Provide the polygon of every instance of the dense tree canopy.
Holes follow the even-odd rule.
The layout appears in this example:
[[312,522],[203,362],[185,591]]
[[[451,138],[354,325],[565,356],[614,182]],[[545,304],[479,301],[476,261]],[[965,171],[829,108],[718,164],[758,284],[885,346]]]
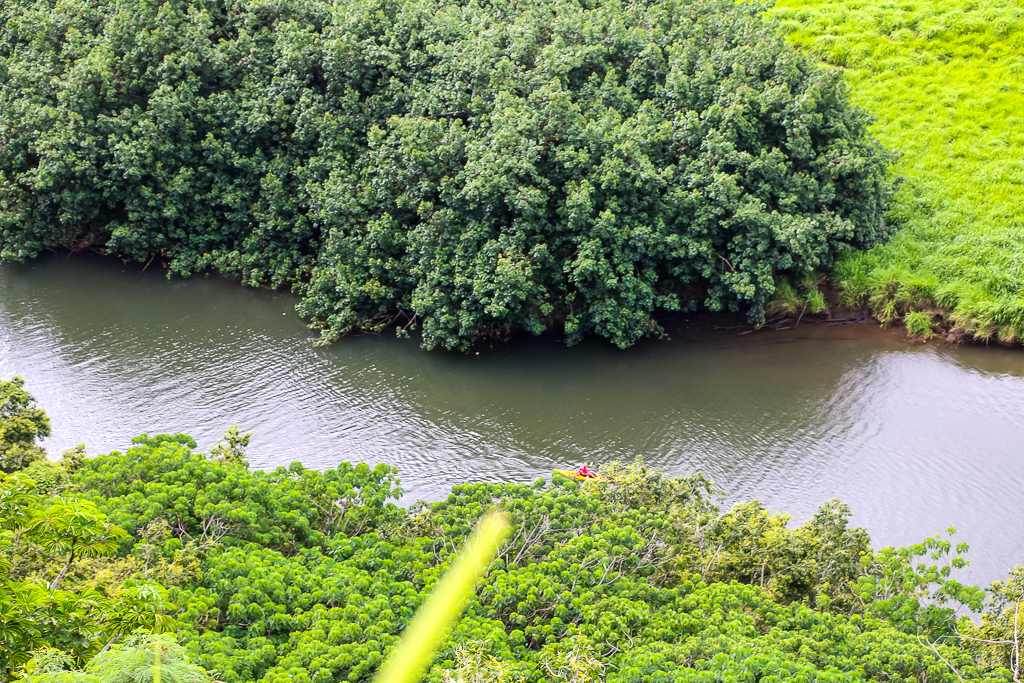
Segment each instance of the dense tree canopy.
[[[971,680],[1005,683],[1019,679],[1024,567],[994,586],[979,624],[965,615],[983,610],[984,591],[956,580],[968,548],[936,535],[913,547],[872,549],[866,531],[850,526],[850,509],[831,500],[799,527],[755,501],[721,508],[721,492],[701,474],[673,479],[636,463],[605,465],[602,481],[565,479],[455,486],[445,500],[400,508],[393,503],[401,494],[394,467],[343,464],[320,473],[295,464],[269,472],[251,472],[245,464],[246,435],[233,426],[208,454],[196,452],[194,440],[184,435],[139,436],[128,450],[86,459],[78,447],[58,462],[35,462],[15,474],[0,474],[0,683],[23,677],[33,683],[94,683],[148,680],[149,673],[166,665],[167,680],[286,683],[369,682],[482,515],[496,507],[505,511],[512,525],[426,675],[431,683],[596,680],[623,683],[773,680],[948,682]],[[174,630],[175,638],[144,635]]]
[[849,107],[840,78],[785,45],[754,5],[723,0],[540,0],[449,3],[438,0],[181,0],[157,1],[17,0],[0,7],[0,243],[4,259],[29,259],[45,248],[98,246],[140,262],[158,258],[183,275],[213,267],[255,283],[296,283],[305,298],[300,310],[331,340],[343,333],[392,325],[421,327],[426,347],[465,348],[477,339],[514,330],[563,329],[568,342],[594,332],[623,347],[657,330],[659,311],[743,309],[758,321],[779,277],[829,265],[838,252],[882,240],[888,156],[867,136],[865,116]]
[[[90,660],[106,641],[122,637],[124,625],[150,623],[171,607],[182,645],[209,676],[229,683],[369,681],[480,516],[495,506],[507,511],[514,526],[427,675],[430,681],[708,681],[778,680],[906,681],[1009,680],[1015,650],[1005,643],[975,648],[957,630],[1007,642],[1018,598],[1016,582],[1002,592],[982,631],[957,618],[965,610],[979,610],[982,591],[954,580],[964,550],[936,537],[912,548],[872,550],[865,531],[849,526],[849,509],[836,502],[826,503],[807,523],[794,528],[756,502],[720,510],[716,490],[702,475],[672,479],[638,465],[606,467],[607,483],[581,483],[559,477],[530,484],[470,484],[456,487],[445,500],[404,510],[389,502],[398,494],[393,468],[344,465],[322,473],[295,465],[268,473],[250,472],[238,461],[197,453],[188,436],[139,437],[128,451],[90,459],[69,475],[61,500],[89,510],[102,524],[120,524],[119,546],[112,557],[82,558],[78,569],[67,570],[67,547],[55,558],[27,533],[0,551],[17,583],[11,604],[36,581],[63,576],[71,606],[81,604],[77,594],[125,599],[136,585],[159,578],[170,591],[136,598],[124,618],[108,612],[51,616],[60,631],[40,632],[32,642],[10,644],[10,662],[26,661],[33,645],[48,644],[69,650],[68,633],[86,670],[77,675],[60,672],[76,663],[46,651],[27,666],[35,681],[93,681],[107,662],[125,659],[128,649]],[[24,518],[49,514],[53,500],[34,499],[23,497]]]
[[[207,455],[186,435],[139,436],[128,450],[85,460],[81,446],[58,462],[38,461],[14,474],[0,474],[0,683],[22,676],[39,683],[145,680],[161,651],[168,680],[283,683],[369,681],[482,514],[496,507],[506,511],[512,527],[426,676],[431,682],[601,680],[620,682],[786,680],[859,681],[1008,681],[1019,670],[1021,570],[993,588],[993,602],[977,626],[962,615],[982,609],[983,590],[956,581],[967,548],[936,536],[916,546],[872,550],[866,531],[849,526],[850,509],[832,500],[798,528],[755,501],[720,509],[720,492],[701,474],[674,479],[636,464],[604,466],[602,482],[568,480],[456,486],[445,500],[399,508],[392,502],[401,495],[394,467],[343,464],[321,473],[295,464],[269,472],[251,472],[244,463],[248,436],[235,425]],[[168,638],[138,636],[175,629],[185,651]]]

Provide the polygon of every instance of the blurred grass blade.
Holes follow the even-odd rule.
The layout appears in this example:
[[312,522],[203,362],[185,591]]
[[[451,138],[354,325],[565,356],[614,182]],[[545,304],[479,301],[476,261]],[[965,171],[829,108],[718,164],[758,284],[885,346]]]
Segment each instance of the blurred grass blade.
[[488,566],[508,533],[509,523],[507,514],[494,510],[483,517],[449,569],[404,632],[398,647],[391,653],[373,683],[413,683],[419,679],[429,666],[442,639],[449,631],[462,610],[476,583]]

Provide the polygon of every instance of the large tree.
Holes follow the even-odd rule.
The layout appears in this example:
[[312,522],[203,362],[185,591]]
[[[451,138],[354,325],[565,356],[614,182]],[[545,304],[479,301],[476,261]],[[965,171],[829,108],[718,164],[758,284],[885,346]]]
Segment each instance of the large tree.
[[722,0],[466,0],[355,0],[341,4],[320,0],[172,0],[164,2],[16,0],[0,11],[0,192],[0,244],[4,258],[27,259],[45,248],[96,245],[141,262],[160,257],[181,274],[215,266],[255,284],[295,282],[305,297],[301,309],[328,341],[344,333],[390,325],[421,326],[426,347],[466,348],[480,338],[520,330],[561,329],[569,343],[596,333],[623,347],[658,331],[658,313],[697,308],[743,310],[759,322],[779,277],[827,267],[839,252],[883,240],[889,156],[868,135],[865,116],[849,106],[841,77],[787,46],[756,5]]

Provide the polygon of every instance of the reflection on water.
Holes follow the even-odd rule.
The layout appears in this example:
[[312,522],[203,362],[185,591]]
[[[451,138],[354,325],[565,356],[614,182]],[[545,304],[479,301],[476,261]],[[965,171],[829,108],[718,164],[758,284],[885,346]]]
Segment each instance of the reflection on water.
[[349,339],[326,350],[313,349],[290,294],[253,290],[214,277],[172,281],[106,260],[50,258],[28,266],[0,265],[0,377],[21,374],[52,418],[51,454],[84,440],[91,454],[124,448],[140,432],[186,431],[206,448],[233,422],[255,431],[249,458],[255,467],[269,468],[299,460],[311,467],[330,467],[343,460],[397,464],[409,498],[437,499],[456,483],[473,480],[532,481],[558,467],[642,456],[671,473],[706,472],[736,500],[755,498],[802,521],[822,502],[836,497],[852,505],[857,523],[867,526],[877,544],[907,544],[954,525],[976,559],[967,580],[987,583],[1024,559],[1024,529],[1015,519],[1024,505],[1024,353],[999,349],[910,346],[871,326],[832,327],[804,324],[795,330],[738,337],[732,332],[673,331],[671,342],[646,342],[624,353],[597,341],[569,349],[552,340],[527,340],[499,353],[469,356],[421,351],[415,342],[386,335]]

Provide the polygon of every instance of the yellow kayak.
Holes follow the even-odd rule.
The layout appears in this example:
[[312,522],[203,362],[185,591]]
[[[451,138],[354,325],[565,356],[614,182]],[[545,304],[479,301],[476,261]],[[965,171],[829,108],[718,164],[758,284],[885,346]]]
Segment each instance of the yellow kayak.
[[579,475],[575,470],[566,470],[556,469],[552,471],[555,474],[559,474],[565,477],[579,480],[608,481],[608,479],[595,474],[588,476]]

